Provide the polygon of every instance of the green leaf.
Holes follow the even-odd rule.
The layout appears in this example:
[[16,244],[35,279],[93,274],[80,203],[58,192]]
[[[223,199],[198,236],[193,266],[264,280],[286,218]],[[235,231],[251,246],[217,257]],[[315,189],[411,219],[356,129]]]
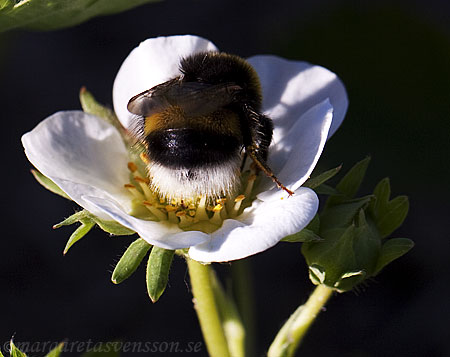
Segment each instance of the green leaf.
[[10,357],[26,357],[27,355],[19,350],[14,344],[12,340],[10,342]]
[[409,239],[405,238],[394,238],[386,241],[382,246],[380,256],[378,260],[374,275],[378,274],[385,266],[407,253],[414,245],[414,242]]
[[336,187],[339,192],[340,192],[349,198],[353,198],[357,192],[364,178],[368,165],[370,161],[370,157],[367,157],[354,165],[341,180]]
[[65,255],[71,247],[71,246],[77,242],[82,238],[93,228],[95,224],[96,223],[89,219],[84,219],[80,221],[81,225],[73,232],[65,246],[63,253]]
[[64,343],[63,341],[62,343],[58,344],[58,346],[49,352],[45,357],[59,357],[63,351]]
[[383,215],[377,221],[376,219],[376,224],[383,238],[388,236],[399,227],[400,227],[407,215],[409,210],[409,202],[408,197],[404,196],[398,196],[389,202]]
[[168,250],[154,246],[150,254],[147,266],[147,289],[149,296],[153,303],[157,301],[163,293],[166,287],[168,281],[168,277],[174,253],[174,250]]
[[338,166],[338,167],[331,169],[316,176],[307,180],[302,186],[307,187],[314,189],[318,187],[333,177],[339,172],[342,167],[342,165]]
[[11,1],[2,1],[0,4],[0,32],[16,28],[24,28],[36,30],[52,30],[76,25],[96,16],[107,15],[121,12],[146,3],[156,1],[154,0],[63,0],[31,0]]
[[311,230],[305,228],[299,232],[296,233],[288,236],[282,239],[281,241],[286,242],[295,242],[293,243],[300,242],[315,242],[323,240],[316,234]]
[[132,275],[138,267],[150,248],[151,248],[151,245],[141,238],[139,238],[132,243],[127,249],[117,264],[113,272],[111,280],[114,284],[118,284],[122,282]]
[[51,180],[42,174],[37,170],[32,169],[31,172],[36,180],[44,187],[48,190],[65,198],[71,200],[71,198],[63,191]]

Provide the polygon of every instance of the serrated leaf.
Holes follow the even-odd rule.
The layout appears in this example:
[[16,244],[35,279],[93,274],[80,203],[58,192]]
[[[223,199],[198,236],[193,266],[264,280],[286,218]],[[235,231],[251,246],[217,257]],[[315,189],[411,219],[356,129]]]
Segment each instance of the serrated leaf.
[[10,344],[10,357],[26,357],[27,355],[18,349],[15,345],[11,339]]
[[399,196],[388,202],[387,206],[384,212],[381,212],[382,215],[376,220],[376,224],[383,238],[388,236],[399,227],[400,227],[407,215],[409,210],[409,199],[405,196]]
[[311,230],[305,228],[299,232],[296,233],[288,236],[282,239],[281,241],[286,242],[294,242],[292,243],[301,242],[317,242],[322,240],[322,238],[321,238]]
[[340,181],[336,187],[339,192],[340,192],[349,198],[353,198],[357,192],[363,180],[368,166],[370,161],[370,157],[367,157],[354,165]]
[[88,20],[96,16],[107,15],[124,11],[143,4],[155,1],[156,0],[130,0],[126,1],[120,0],[60,0],[56,1],[52,0],[24,0],[20,1],[13,1],[3,2],[0,8],[0,32],[16,28],[24,28],[36,30],[54,30],[60,28],[73,26]]
[[110,108],[104,106],[97,102],[93,95],[84,87],[82,87],[79,94],[80,103],[84,112],[95,115],[103,119],[114,126],[120,131],[123,131],[123,127],[115,114]]
[[4,357],[4,356],[1,351],[0,349],[0,357]]
[[314,177],[307,180],[302,186],[307,187],[314,189],[318,187],[333,177],[339,172],[342,167],[342,165],[324,172]]
[[380,254],[375,271],[374,275],[378,274],[385,266],[407,253],[414,245],[414,242],[409,239],[405,238],[393,238],[386,241],[382,246]]
[[128,228],[123,226],[117,222],[115,221],[109,221],[103,220],[95,216],[91,216],[91,219],[95,221],[100,228],[104,231],[113,235],[120,236],[128,235],[132,235],[136,233]]
[[63,351],[64,343],[63,341],[62,343],[58,344],[58,346],[49,352],[45,357],[59,357]]
[[48,190],[65,198],[71,200],[71,198],[63,191],[51,180],[39,172],[38,170],[32,169],[31,172],[36,180],[45,188]]
[[95,222],[89,219],[85,219],[80,221],[81,225],[73,232],[65,246],[63,253],[65,255],[71,247],[74,244],[84,237],[94,226]]
[[122,282],[132,275],[136,270],[151,247],[151,245],[141,238],[139,238],[130,245],[120,259],[115,268],[113,272],[111,280],[114,284],[118,284]]
[[147,289],[149,296],[153,303],[157,301],[163,293],[166,287],[168,281],[168,277],[174,253],[174,250],[168,250],[154,246],[150,254],[147,266]]

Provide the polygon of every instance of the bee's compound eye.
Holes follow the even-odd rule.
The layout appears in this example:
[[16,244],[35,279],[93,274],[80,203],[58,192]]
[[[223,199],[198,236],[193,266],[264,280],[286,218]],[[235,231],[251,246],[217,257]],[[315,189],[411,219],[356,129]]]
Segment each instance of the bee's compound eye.
[[167,101],[162,97],[151,97],[143,95],[138,95],[138,96],[131,98],[127,106],[128,111],[134,114],[142,116],[150,116],[158,113],[164,110],[168,105]]

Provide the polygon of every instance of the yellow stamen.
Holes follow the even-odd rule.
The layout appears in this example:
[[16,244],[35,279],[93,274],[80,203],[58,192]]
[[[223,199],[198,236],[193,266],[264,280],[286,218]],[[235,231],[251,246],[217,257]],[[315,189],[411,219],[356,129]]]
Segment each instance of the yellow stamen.
[[172,223],[177,224],[179,223],[179,220],[174,211],[169,211],[168,214],[168,221]]
[[137,190],[137,189],[134,185],[130,184],[125,184],[124,187],[128,189],[128,190],[133,196],[139,200],[144,200],[145,198],[143,194]]
[[143,200],[145,201],[142,202],[144,206],[145,207],[155,216],[161,221],[162,220],[167,220],[167,215],[163,212],[154,206],[151,202]]
[[238,195],[234,200],[235,203],[230,213],[230,216],[233,217],[237,216],[239,210],[241,206],[242,201],[246,198],[245,197],[244,195]]
[[133,173],[137,171],[138,169],[137,165],[136,164],[132,162],[128,162],[128,169]]
[[139,156],[140,156],[140,158],[144,163],[148,165],[150,162],[150,160],[148,156],[145,152],[141,152]]
[[167,212],[173,212],[177,211],[178,207],[171,205],[167,205],[163,208],[165,208]]
[[208,220],[209,218],[208,216],[205,208],[206,204],[206,196],[201,197],[201,198],[197,208],[195,216],[196,220]]
[[250,197],[253,187],[255,181],[257,177],[255,174],[251,174],[249,177],[247,182],[247,186],[245,190],[244,195],[246,197]]

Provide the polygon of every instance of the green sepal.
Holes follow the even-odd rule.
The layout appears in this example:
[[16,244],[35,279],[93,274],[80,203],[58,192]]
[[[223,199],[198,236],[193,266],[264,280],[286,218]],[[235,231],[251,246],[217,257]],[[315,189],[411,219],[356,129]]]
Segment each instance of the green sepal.
[[286,242],[290,242],[294,243],[301,242],[315,242],[323,240],[323,239],[312,231],[308,229],[304,228],[303,230],[294,234],[287,236],[280,241]]
[[74,244],[84,237],[95,225],[95,222],[89,219],[83,219],[79,221],[81,224],[71,235],[65,246],[63,253],[65,255],[71,247]]
[[112,274],[111,280],[114,284],[118,284],[122,282],[132,275],[136,270],[151,247],[151,245],[141,238],[139,238],[132,243],[127,249],[120,259],[115,268]]
[[100,228],[104,231],[110,234],[115,236],[119,236],[132,235],[136,233],[132,230],[128,228],[123,226],[117,222],[115,221],[103,220],[95,216],[91,215],[91,217]]
[[71,198],[62,190],[51,180],[38,171],[39,170],[32,169],[31,172],[36,180],[45,188],[48,190],[65,198],[71,200]]
[[64,344],[64,342],[60,342],[62,343],[59,343],[57,347],[56,347],[48,353],[45,357],[59,357],[61,354],[63,350]]
[[236,357],[241,357],[245,356],[245,329],[241,318],[234,300],[230,294],[225,292],[216,275],[213,269],[210,269],[211,285],[214,295],[215,302],[219,312],[221,322],[225,335],[230,353],[231,356]]
[[337,190],[343,194],[348,198],[353,198],[357,192],[363,180],[367,170],[370,161],[370,157],[367,157],[354,165],[340,181],[336,186]]
[[54,225],[52,229],[57,229],[63,226],[71,225],[81,221],[81,220],[90,219],[90,214],[87,210],[84,210],[77,212],[65,219],[61,222]]
[[381,248],[380,256],[379,257],[374,274],[377,275],[385,266],[407,253],[414,246],[414,242],[409,239],[405,238],[393,238],[385,241]]
[[308,187],[312,189],[316,189],[317,188],[333,177],[339,172],[342,167],[342,165],[324,172],[314,177],[308,179],[302,186],[304,187]]
[[330,186],[326,184],[322,184],[313,190],[319,195],[329,195],[327,196],[335,195],[339,195],[339,191],[331,186]]
[[321,233],[329,229],[333,229],[342,227],[346,227],[351,224],[353,220],[360,210],[368,206],[375,197],[373,195],[369,195],[360,198],[349,200],[325,209],[320,216],[320,231]]
[[153,303],[157,301],[163,293],[166,287],[168,281],[168,277],[173,257],[175,250],[168,250],[154,246],[151,251],[148,261],[147,266],[147,272],[146,276],[147,284],[147,288],[148,294]]
[[103,119],[111,124],[116,127],[119,131],[123,131],[123,127],[114,112],[109,108],[98,103],[93,95],[84,87],[80,88],[79,97],[80,101],[83,111],[86,113],[95,115]]
[[112,235],[121,236],[126,235],[130,235],[135,234],[135,232],[121,225],[115,221],[109,221],[103,220],[92,214],[86,210],[83,210],[75,213],[61,222],[53,226],[54,230],[61,227],[74,224],[79,222],[81,224],[72,234],[67,243],[63,254],[66,254],[71,246],[85,236],[93,227],[96,224],[104,231]]
[[23,352],[18,349],[13,342],[13,340],[11,340],[10,343],[10,357],[26,357],[27,355]]
[[16,28],[24,28],[36,30],[53,30],[73,26],[86,21],[94,17],[118,13],[155,0],[130,0],[126,1],[120,0],[60,0],[56,1],[50,0],[24,0],[20,1],[4,0],[0,4],[0,32]]
[[371,213],[382,236],[387,237],[401,225],[407,216],[409,209],[409,199],[405,196],[398,196],[391,200],[390,199],[390,192],[391,194],[389,179],[385,178],[378,183],[374,190],[374,194],[377,200],[371,204],[369,208]]
[[4,357],[4,356],[1,351],[0,349],[0,357]]

